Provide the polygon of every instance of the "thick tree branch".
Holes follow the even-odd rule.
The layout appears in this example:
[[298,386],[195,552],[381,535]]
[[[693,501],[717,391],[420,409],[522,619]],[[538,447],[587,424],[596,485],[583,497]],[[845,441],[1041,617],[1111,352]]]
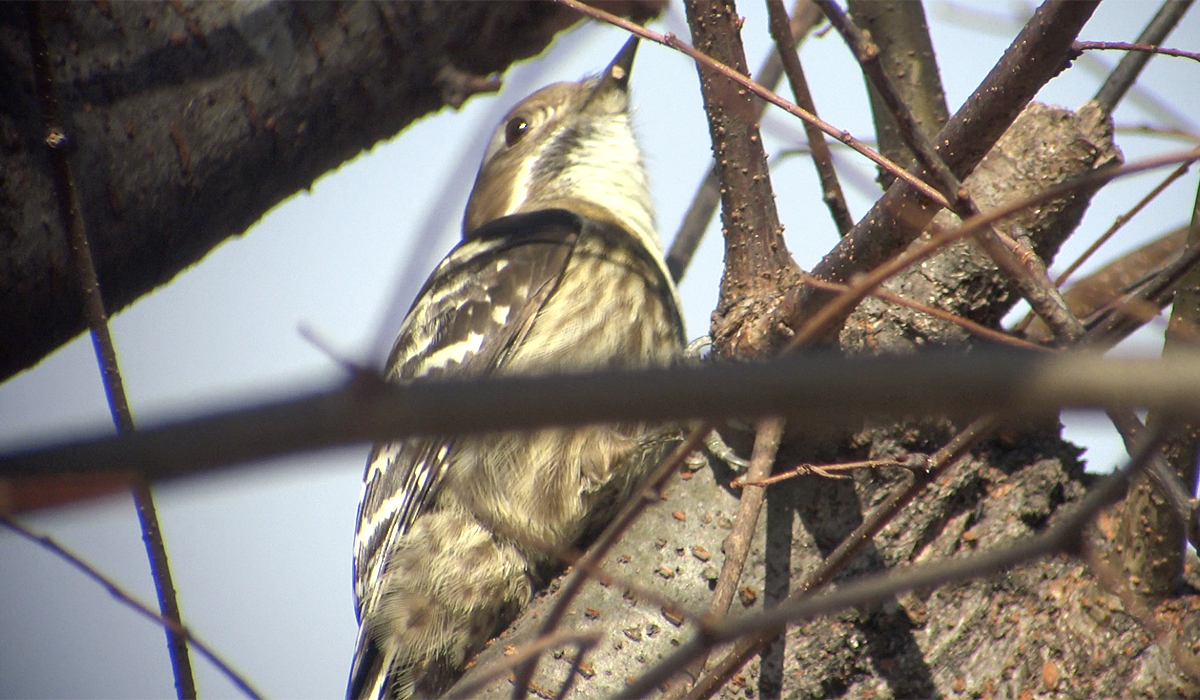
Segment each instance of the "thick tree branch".
[[[58,4],[47,32],[62,104],[64,134],[80,190],[79,194],[108,311],[113,313],[189,266],[226,238],[242,232],[275,204],[419,118],[491,85],[486,78],[517,60],[537,53],[579,16],[558,5],[537,2],[445,3],[84,3]],[[7,144],[0,152],[0,171],[13,175],[0,182],[0,303],[0,379],[26,368],[85,328],[75,278],[66,272],[66,241],[45,232],[41,222],[54,219],[53,189],[37,119],[29,48],[21,22],[0,22],[0,44],[8,58],[0,67],[6,100],[0,101],[0,126]],[[645,12],[660,3],[626,2],[621,9]]]
[[[943,127],[949,116],[940,75],[926,21],[923,4],[919,2],[888,3],[871,0],[848,0],[847,7],[855,23],[869,34],[872,41],[878,48],[880,65],[899,92],[923,133],[932,136]],[[899,125],[869,79],[867,85],[880,150],[891,159],[909,166],[914,161],[900,133]],[[885,189],[895,180],[890,174],[880,171],[879,180]]]
[[[666,257],[668,268],[676,282],[681,279],[720,201],[720,182],[715,162],[709,168],[694,196],[675,236]],[[798,0],[794,6],[789,26],[793,39],[799,44],[820,20],[821,14],[810,0]],[[772,51],[756,73],[755,82],[773,90],[783,77],[783,65],[778,51]],[[756,103],[757,122],[762,116],[769,102],[761,101]]]
[[[779,288],[793,283],[797,268],[786,247],[777,215],[766,156],[759,131],[754,96],[724,76],[698,62],[701,91],[708,120],[713,153],[721,185],[722,223],[725,240],[725,262],[719,297],[712,324],[713,351],[719,356],[752,356],[761,343],[738,335],[746,317],[762,314]],[[685,0],[685,6],[695,49],[744,75],[749,74],[740,35],[741,22],[732,0]]]
[[[1095,9],[1096,3],[1050,0],[1041,6],[980,86],[934,139],[938,154],[957,178],[966,177],[993,146],[1041,87],[1065,67],[1071,55],[1071,42]],[[845,281],[855,274],[875,267],[909,244],[938,211],[903,182],[896,182],[848,236],[812,270],[819,277],[835,281]],[[830,295],[800,286],[790,291],[780,308],[781,318],[767,320],[770,325],[783,322],[792,329],[798,329],[806,319],[824,306]]]

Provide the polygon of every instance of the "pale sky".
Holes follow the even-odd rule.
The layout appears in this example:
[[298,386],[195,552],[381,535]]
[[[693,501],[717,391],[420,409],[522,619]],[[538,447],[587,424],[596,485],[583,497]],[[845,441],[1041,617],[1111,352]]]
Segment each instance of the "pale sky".
[[[112,327],[135,419],[147,424],[210,409],[287,396],[336,380],[338,369],[297,332],[305,324],[345,355],[379,363],[399,319],[389,308],[405,309],[430,269],[453,243],[485,139],[502,113],[531,90],[557,80],[575,80],[604,68],[626,37],[610,27],[586,25],[560,36],[548,54],[510,69],[500,95],[475,97],[459,112],[444,110],[328,174],[168,284],[115,317]],[[354,519],[367,445],[358,445],[221,475],[174,482],[155,489],[185,623],[272,698],[341,697],[356,634],[349,572]],[[44,551],[0,531],[0,697],[166,697],[174,694],[162,631],[110,598],[102,589]],[[681,53],[643,42],[631,77],[636,126],[644,148],[663,237],[668,244],[710,157],[694,65]],[[0,387],[0,451],[112,429],[89,338],[83,336]],[[22,522],[73,550],[146,602],[155,600],[136,517],[129,497],[120,496],[24,517]],[[1000,21],[978,21],[970,28],[948,22],[944,4],[926,5],[952,112],[970,94],[1010,42],[1017,28]],[[873,136],[861,77],[836,32],[807,41],[801,54],[821,117],[863,139]],[[808,158],[790,158],[775,167],[772,177],[789,248],[807,269],[837,240]],[[690,337],[704,334],[716,299],[722,252],[715,223],[681,287]],[[1102,261],[1186,220],[1198,182],[1194,173],[1185,176],[1119,234]],[[1140,82],[1185,115],[1200,114],[1200,63],[1158,56]],[[1163,177],[1166,171],[1128,180],[1096,199],[1078,234],[1059,255],[1064,264]],[[1116,0],[1102,4],[1080,38],[1132,42],[1159,4]],[[1071,416],[1069,437],[1087,447],[1091,469],[1109,470],[1124,456],[1114,432],[1095,416]],[[1094,94],[1101,79],[1078,63],[1043,89],[1039,100],[1075,108]],[[761,3],[742,3],[750,66],[760,65],[769,45]],[[1128,159],[1181,149],[1184,143],[1122,134],[1117,137]],[[209,664],[192,654],[202,697],[230,697],[238,694]],[[800,125],[775,111],[763,129],[772,154],[788,146]],[[1200,50],[1200,16],[1194,11],[1165,43],[1171,47]],[[1117,115],[1118,124],[1161,122],[1127,100]],[[875,198],[843,181],[854,216],[860,217]],[[654,28],[689,36],[676,3]],[[869,183],[874,173],[862,158],[845,154],[838,161]],[[1160,341],[1147,336],[1125,352],[1158,353]],[[429,213],[449,182],[443,217]],[[1113,65],[1122,54],[1106,51],[1098,58]]]

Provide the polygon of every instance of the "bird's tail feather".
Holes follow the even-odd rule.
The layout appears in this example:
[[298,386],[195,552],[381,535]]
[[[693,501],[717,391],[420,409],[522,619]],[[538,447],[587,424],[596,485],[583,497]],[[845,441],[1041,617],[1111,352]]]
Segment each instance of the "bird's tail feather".
[[389,687],[389,670],[394,660],[394,652],[384,654],[364,624],[360,629],[347,690],[347,700],[385,700],[395,697],[393,693],[394,689]]

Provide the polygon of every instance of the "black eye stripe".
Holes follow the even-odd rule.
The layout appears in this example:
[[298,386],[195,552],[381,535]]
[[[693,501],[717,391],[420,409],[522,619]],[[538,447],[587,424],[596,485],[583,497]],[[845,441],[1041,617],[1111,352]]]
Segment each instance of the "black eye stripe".
[[555,173],[561,171],[570,165],[568,157],[570,153],[580,151],[582,142],[594,135],[594,131],[584,125],[575,125],[564,129],[555,135],[554,139],[541,155],[534,167],[534,173]]

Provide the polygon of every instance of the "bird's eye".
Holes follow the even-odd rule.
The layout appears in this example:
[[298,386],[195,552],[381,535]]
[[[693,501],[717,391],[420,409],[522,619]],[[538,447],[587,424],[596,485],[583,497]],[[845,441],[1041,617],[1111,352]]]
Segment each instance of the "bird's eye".
[[521,116],[517,116],[510,119],[505,126],[505,141],[508,146],[512,146],[522,139],[528,132],[530,126],[528,120]]

